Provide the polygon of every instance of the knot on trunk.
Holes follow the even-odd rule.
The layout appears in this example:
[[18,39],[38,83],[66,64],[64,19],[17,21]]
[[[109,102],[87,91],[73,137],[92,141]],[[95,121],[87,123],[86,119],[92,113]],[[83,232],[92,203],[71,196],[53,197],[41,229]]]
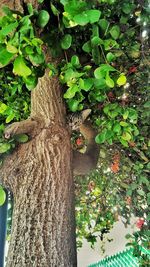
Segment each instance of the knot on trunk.
[[67,142],[68,138],[69,136],[70,138],[70,135],[68,129],[66,129],[64,125],[58,124],[60,125],[50,124],[52,125],[48,128],[43,129],[45,136],[46,142],[49,142],[50,141],[54,143],[59,144],[66,142]]

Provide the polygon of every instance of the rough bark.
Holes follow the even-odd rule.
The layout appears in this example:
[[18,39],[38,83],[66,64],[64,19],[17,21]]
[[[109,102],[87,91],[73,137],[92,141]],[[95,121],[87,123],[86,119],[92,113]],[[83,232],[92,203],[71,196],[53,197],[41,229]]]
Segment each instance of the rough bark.
[[[74,188],[72,170],[70,136],[65,124],[65,109],[62,100],[61,93],[61,89],[57,78],[49,78],[47,71],[44,76],[39,81],[37,88],[33,90],[31,98],[31,115],[29,119],[18,124],[14,124],[6,130],[6,138],[17,133],[28,133],[30,136],[30,141],[21,145],[9,156],[5,160],[0,172],[0,176],[2,184],[13,192],[14,200],[14,205],[12,231],[7,263],[7,267],[76,267],[75,225],[74,206]],[[13,9],[17,8],[21,9],[23,1],[15,1],[2,1]],[[37,1],[27,1],[31,3],[37,4]]]

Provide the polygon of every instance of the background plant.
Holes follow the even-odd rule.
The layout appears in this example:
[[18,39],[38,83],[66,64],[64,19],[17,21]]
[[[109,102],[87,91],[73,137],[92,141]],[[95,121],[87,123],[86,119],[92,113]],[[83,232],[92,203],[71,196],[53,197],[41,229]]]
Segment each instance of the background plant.
[[[7,141],[2,135],[7,124],[27,118],[30,112],[30,93],[37,84],[38,78],[42,76],[46,67],[50,68],[50,75],[58,74],[62,85],[68,113],[79,111],[86,108],[92,108],[91,120],[98,133],[95,141],[101,145],[100,160],[100,168],[85,179],[77,178],[76,192],[77,196],[77,234],[80,246],[83,236],[94,245],[96,238],[96,233],[100,230],[100,238],[111,229],[120,214],[125,220],[126,224],[130,223],[130,218],[132,214],[140,218],[144,218],[144,222],[140,230],[131,237],[130,245],[134,246],[135,252],[138,256],[142,266],[147,263],[147,256],[143,256],[139,249],[139,244],[148,249],[149,244],[148,237],[148,208],[150,196],[148,175],[150,167],[149,162],[149,116],[150,112],[149,85],[149,68],[148,57],[149,47],[148,32],[150,7],[147,0],[131,1],[103,0],[95,1],[61,0],[59,1],[39,1],[41,5],[41,11],[34,10],[30,4],[26,8],[25,15],[10,10],[5,7],[6,16],[0,19],[0,65],[1,69],[0,80],[0,154],[2,159],[15,148],[18,142],[26,142],[29,138],[25,135],[17,136]],[[46,42],[53,56],[62,58],[61,63],[54,67],[50,62],[46,63],[43,52]],[[37,36],[42,32],[42,39]],[[1,188],[0,194],[3,195]]]

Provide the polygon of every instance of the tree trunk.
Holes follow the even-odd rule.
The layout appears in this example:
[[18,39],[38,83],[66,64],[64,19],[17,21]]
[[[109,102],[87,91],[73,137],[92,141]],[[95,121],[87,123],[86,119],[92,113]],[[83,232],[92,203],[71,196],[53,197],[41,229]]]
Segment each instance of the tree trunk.
[[[49,78],[47,71],[44,77],[40,79],[37,88],[33,90],[31,98],[31,117],[26,121],[14,124],[7,131],[12,134],[24,132],[30,134],[30,141],[19,146],[11,155],[7,157],[1,169],[1,182],[13,192],[14,200],[14,204],[12,230],[7,262],[7,267],[77,267],[76,258],[75,226],[74,201],[74,188],[72,170],[70,136],[65,124],[65,109],[62,100],[61,89],[57,78]],[[23,1],[4,1],[8,6],[10,2],[17,3],[18,8]]]

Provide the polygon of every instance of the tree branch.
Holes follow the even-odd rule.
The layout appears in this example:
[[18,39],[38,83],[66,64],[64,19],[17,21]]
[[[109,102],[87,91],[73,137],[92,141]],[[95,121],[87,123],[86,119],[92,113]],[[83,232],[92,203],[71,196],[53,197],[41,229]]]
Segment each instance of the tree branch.
[[[13,123],[6,128],[4,132],[4,136],[7,140],[8,139],[13,136],[18,134],[22,134],[27,133],[25,134],[33,135],[37,134],[36,131],[38,127],[38,133],[39,131],[39,120],[36,120],[32,118],[29,118],[29,119],[22,121]],[[40,131],[42,127],[42,123],[40,123]]]

